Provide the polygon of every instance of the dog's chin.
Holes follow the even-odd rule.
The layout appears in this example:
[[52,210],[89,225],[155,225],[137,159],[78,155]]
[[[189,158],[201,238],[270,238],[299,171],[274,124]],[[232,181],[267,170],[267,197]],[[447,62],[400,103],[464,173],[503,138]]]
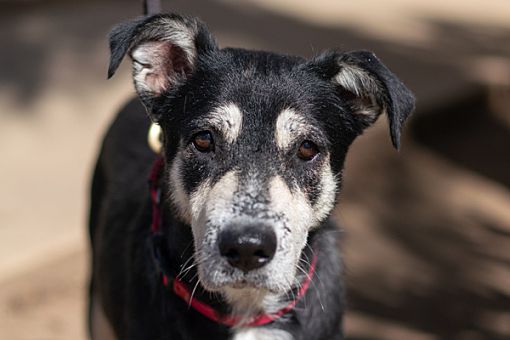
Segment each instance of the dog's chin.
[[[282,294],[288,291],[290,288],[287,283],[278,281],[271,279],[269,275],[249,273],[235,273],[231,275],[227,274],[205,275],[199,269],[199,279],[204,289],[211,292],[222,292],[228,289],[243,290],[253,290],[275,294]],[[294,280],[288,280],[285,282],[291,282]]]
[[254,283],[249,281],[243,280],[239,280],[223,285],[219,290],[232,289],[239,291],[243,290],[248,291],[256,291],[268,293],[279,294],[284,292],[285,290],[278,289],[278,286],[274,286],[261,283]]
[[267,290],[267,287],[262,287],[259,285],[254,284],[250,282],[248,282],[244,280],[240,280],[227,285],[223,288],[245,289],[252,289]]
[[244,279],[240,279],[222,280],[221,282],[217,282],[200,279],[201,283],[205,290],[212,292],[222,292],[227,289],[244,290],[254,290],[267,292],[277,294],[283,293],[287,290],[282,289],[280,285],[275,285],[267,284],[259,282],[254,282]]

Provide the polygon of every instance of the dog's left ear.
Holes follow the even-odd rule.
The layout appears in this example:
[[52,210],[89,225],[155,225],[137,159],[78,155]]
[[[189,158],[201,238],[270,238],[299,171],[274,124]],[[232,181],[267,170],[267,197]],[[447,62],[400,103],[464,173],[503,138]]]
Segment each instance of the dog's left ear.
[[411,92],[373,53],[365,51],[342,52],[327,52],[308,63],[320,77],[335,84],[339,92],[339,96],[350,104],[351,110],[363,127],[367,127],[375,121],[381,113],[386,112],[389,122],[391,139],[395,148],[399,150],[401,130],[405,121],[415,108],[415,98]]
[[148,17],[143,17],[115,26],[109,36],[111,55],[108,73],[109,78],[115,73],[126,53],[131,57],[134,85],[139,96],[146,108],[152,120],[157,121],[161,118],[153,109],[158,98],[163,96],[165,92],[186,82],[194,71],[199,57],[217,49],[216,43],[203,23],[196,18],[186,17],[175,14],[161,14]]

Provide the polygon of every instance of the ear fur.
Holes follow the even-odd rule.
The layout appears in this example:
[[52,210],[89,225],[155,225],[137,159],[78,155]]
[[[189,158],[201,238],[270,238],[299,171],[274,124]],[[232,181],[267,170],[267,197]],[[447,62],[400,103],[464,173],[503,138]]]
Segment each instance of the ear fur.
[[213,39],[203,23],[197,19],[185,17],[174,14],[160,14],[148,17],[143,17],[115,26],[109,36],[111,55],[108,71],[108,78],[112,77],[126,54],[130,56],[132,60],[133,79],[137,93],[146,107],[153,120],[159,119],[151,114],[154,100],[166,91],[184,81],[194,70],[198,55],[206,53],[217,48]]
[[411,92],[372,52],[364,51],[354,51],[345,53],[333,52],[328,52],[313,61],[320,66],[321,76],[325,77],[339,87],[343,96],[352,103],[354,114],[367,125],[373,123],[382,112],[386,112],[389,122],[391,139],[394,147],[399,150],[401,130],[405,121],[415,108],[415,98]]

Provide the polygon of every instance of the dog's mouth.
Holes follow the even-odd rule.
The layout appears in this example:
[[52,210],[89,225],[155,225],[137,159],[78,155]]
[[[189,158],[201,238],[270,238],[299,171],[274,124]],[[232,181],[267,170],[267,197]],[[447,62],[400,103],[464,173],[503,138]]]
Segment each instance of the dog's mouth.
[[261,288],[259,287],[255,287],[257,286],[244,279],[242,279],[229,285],[229,287],[238,289],[247,288]]
[[269,265],[259,269],[247,272],[242,271],[232,267],[227,263],[216,258],[216,260],[209,258],[198,265],[198,277],[203,287],[210,292],[220,292],[226,289],[251,289],[278,294],[284,293],[290,289],[292,284],[295,280],[295,271],[289,270],[283,270],[277,266]]
[[237,273],[227,274],[220,271],[215,273],[202,275],[199,274],[199,278],[202,284],[207,290],[214,291],[219,291],[228,288],[242,289],[246,288],[270,290],[272,289],[267,285],[268,281],[266,275],[253,275],[250,273]]
[[245,289],[255,289],[269,291],[273,293],[277,293],[278,292],[273,289],[272,289],[262,282],[254,282],[246,278],[241,278],[243,279],[238,279],[224,285],[223,288]]

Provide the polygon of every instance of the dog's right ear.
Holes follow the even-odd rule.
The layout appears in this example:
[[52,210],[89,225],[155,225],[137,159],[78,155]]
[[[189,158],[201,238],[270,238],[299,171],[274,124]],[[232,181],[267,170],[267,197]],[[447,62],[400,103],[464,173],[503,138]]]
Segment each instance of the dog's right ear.
[[166,14],[147,17],[143,17],[115,26],[109,36],[111,55],[108,73],[108,78],[112,77],[126,54],[132,58],[132,69],[135,88],[153,121],[157,121],[161,118],[153,112],[154,101],[168,90],[184,82],[194,71],[198,56],[217,49],[217,45],[204,24],[197,19],[185,17],[173,14]]

